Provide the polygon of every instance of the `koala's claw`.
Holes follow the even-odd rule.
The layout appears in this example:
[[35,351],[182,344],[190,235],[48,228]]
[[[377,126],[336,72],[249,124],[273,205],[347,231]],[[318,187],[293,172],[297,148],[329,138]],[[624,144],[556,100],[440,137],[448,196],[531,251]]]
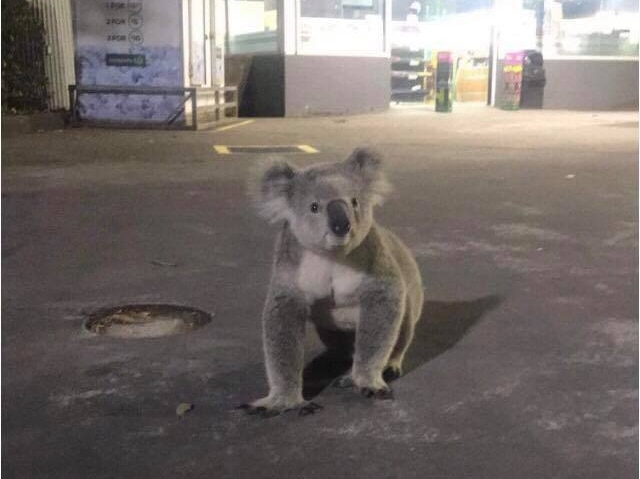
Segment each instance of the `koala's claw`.
[[279,411],[273,409],[269,409],[263,406],[254,406],[250,404],[243,404],[239,406],[238,405],[237,409],[244,410],[247,414],[252,415],[257,415],[264,418],[272,417],[279,414]]
[[314,414],[318,410],[322,409],[324,407],[314,402],[309,402],[304,405],[304,406],[300,407],[298,411],[298,415],[303,416]]
[[[382,400],[389,400],[393,399],[393,393],[392,389],[385,385],[387,387],[364,386],[360,386],[357,388],[361,395],[367,398],[379,399]],[[349,388],[357,386],[351,375],[346,375],[338,378],[333,382],[333,386],[337,388]]]
[[298,407],[293,407],[284,409],[275,407],[258,406],[248,403],[242,404],[235,409],[246,411],[245,412],[249,415],[255,415],[264,418],[269,418],[277,416],[284,413],[296,410],[298,411],[298,415],[303,416],[310,415],[323,408],[321,405],[311,402],[307,402]]
[[396,366],[389,366],[384,370],[383,375],[383,379],[387,382],[389,382],[397,379],[401,377],[402,375],[402,370],[400,367]]
[[375,390],[367,387],[362,387],[360,390],[361,395],[367,398],[371,398],[381,400],[393,400],[393,392],[390,388],[388,389],[383,388]]

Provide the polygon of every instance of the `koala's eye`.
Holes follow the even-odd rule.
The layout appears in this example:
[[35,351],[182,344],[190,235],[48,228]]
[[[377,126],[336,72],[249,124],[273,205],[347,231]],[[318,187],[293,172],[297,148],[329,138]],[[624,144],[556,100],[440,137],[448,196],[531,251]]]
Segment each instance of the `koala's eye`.
[[359,204],[357,199],[356,198],[352,198],[351,202],[353,207],[356,208],[358,207],[358,203]]
[[312,213],[317,213],[319,210],[319,206],[317,202],[312,202],[310,208]]

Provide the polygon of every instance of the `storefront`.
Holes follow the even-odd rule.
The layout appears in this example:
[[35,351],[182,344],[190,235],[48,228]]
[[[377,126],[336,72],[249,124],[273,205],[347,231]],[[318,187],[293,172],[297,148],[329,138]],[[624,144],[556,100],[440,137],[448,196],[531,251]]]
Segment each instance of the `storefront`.
[[527,51],[542,51],[546,75],[543,107],[548,108],[592,109],[638,108],[638,34],[640,27],[638,0],[423,0],[394,0],[392,32],[392,101],[397,102],[433,102],[435,65],[437,52],[448,51],[454,56],[453,95],[455,102],[483,102],[501,107],[503,90],[503,61],[508,52]]
[[428,103],[433,101],[437,52],[449,51],[453,59],[453,102],[480,102],[500,107],[503,93],[503,61],[507,53],[524,50],[543,52],[546,75],[544,108],[598,109],[633,108],[638,102],[638,0],[233,0],[227,0],[228,30],[227,83],[240,85],[241,114],[249,116],[289,116],[362,112],[384,109],[388,103]]
[[237,88],[239,116],[296,116],[360,113],[387,109],[390,103],[430,103],[434,97],[437,52],[446,52],[452,63],[452,101],[477,102],[501,107],[503,90],[503,60],[508,52],[531,50],[543,52],[546,75],[543,108],[597,109],[638,108],[638,43],[639,29],[638,0],[134,0],[75,0],[74,21],[77,88],[75,110],[85,120],[169,124],[192,124],[208,111],[219,117],[218,104],[229,104],[224,88]]

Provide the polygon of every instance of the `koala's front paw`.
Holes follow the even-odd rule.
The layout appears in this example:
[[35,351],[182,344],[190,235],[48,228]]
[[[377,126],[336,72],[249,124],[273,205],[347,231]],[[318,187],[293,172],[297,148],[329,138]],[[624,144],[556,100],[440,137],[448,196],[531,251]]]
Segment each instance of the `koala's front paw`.
[[383,379],[387,382],[393,381],[399,378],[403,375],[402,367],[398,365],[393,364],[389,364],[383,372]]
[[286,412],[297,410],[298,414],[302,416],[313,414],[318,410],[323,408],[318,404],[313,402],[300,400],[298,401],[290,401],[273,398],[268,396],[251,403],[241,404],[237,409],[245,410],[248,415],[257,415],[263,418],[273,417]]
[[278,415],[283,411],[273,408],[269,408],[265,406],[258,406],[250,403],[240,404],[236,409],[244,410],[247,414],[252,415],[257,415],[264,418],[272,417]]
[[362,396],[370,398],[385,400],[393,399],[393,391],[383,380],[377,381],[371,380],[367,380],[363,378],[354,378],[352,374],[348,374],[338,378],[333,382],[334,387],[345,388],[356,387]]

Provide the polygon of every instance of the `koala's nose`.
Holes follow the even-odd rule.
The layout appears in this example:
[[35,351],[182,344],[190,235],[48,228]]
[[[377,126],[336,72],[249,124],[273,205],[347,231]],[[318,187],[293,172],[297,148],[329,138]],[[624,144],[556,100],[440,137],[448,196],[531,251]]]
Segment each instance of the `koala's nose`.
[[337,236],[344,237],[350,230],[351,226],[348,215],[348,207],[345,201],[339,200],[331,200],[327,206],[327,211],[330,230]]

